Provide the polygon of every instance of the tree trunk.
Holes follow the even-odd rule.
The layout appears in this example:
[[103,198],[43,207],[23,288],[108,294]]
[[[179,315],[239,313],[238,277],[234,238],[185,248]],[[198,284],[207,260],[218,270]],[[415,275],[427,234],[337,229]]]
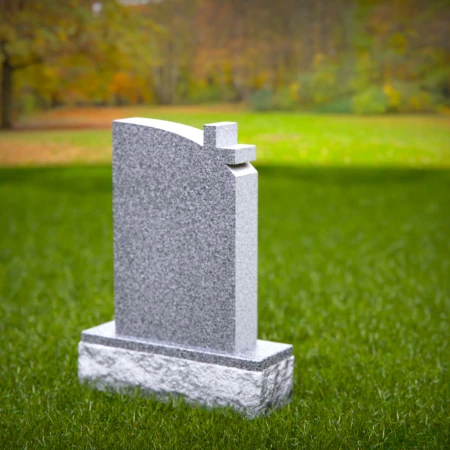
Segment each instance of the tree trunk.
[[13,72],[13,68],[10,64],[7,57],[5,58],[2,64],[2,71],[1,94],[1,129],[10,129],[12,126],[12,98]]

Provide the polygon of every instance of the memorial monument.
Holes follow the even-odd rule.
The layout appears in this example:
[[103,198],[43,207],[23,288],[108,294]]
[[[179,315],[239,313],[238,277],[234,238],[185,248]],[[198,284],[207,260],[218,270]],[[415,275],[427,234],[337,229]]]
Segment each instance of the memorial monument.
[[256,158],[255,146],[237,144],[237,124],[227,122],[205,125],[204,130],[161,120],[133,118],[113,121],[114,298],[115,304],[115,320],[84,331],[79,346],[79,379],[101,389],[123,390],[137,387],[162,399],[180,395],[188,401],[208,406],[230,406],[252,417],[280,406],[289,400],[292,390],[294,358],[291,345],[257,340],[257,217],[258,185],[257,170],[249,163]]

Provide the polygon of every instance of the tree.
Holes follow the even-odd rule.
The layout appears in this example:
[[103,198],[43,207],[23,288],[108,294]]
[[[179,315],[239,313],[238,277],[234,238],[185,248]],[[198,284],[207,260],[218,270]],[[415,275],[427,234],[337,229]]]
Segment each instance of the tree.
[[35,64],[40,64],[62,51],[69,51],[76,36],[80,32],[85,20],[91,13],[91,2],[87,0],[83,1],[65,0],[48,0],[41,2],[30,0],[0,0],[0,54],[2,70],[1,97],[1,128],[11,128],[12,124],[13,89],[15,75],[17,71]]
[[[2,71],[1,94],[1,128],[11,128],[12,122],[14,82],[18,71],[36,64],[49,66],[71,67],[71,58],[73,62],[72,67],[77,67],[84,71],[90,64],[93,68],[101,62],[110,70],[115,67],[114,63],[117,59],[117,44],[124,35],[128,37],[133,33],[133,26],[126,21],[132,16],[134,26],[140,24],[135,13],[114,0],[104,0],[98,3],[91,0],[0,0],[0,56]],[[125,24],[128,28],[125,34]]]
[[284,0],[278,3],[271,0],[54,0],[0,0],[0,63],[2,67],[1,100],[1,127],[11,127],[12,104],[17,111],[35,104],[42,106],[73,103],[96,104],[119,104],[155,101],[160,104],[207,101],[250,101],[261,90],[271,107],[310,107],[322,110],[349,112],[354,96],[358,105],[372,103],[371,99],[387,96],[389,111],[444,110],[450,106],[449,0],[342,0]]

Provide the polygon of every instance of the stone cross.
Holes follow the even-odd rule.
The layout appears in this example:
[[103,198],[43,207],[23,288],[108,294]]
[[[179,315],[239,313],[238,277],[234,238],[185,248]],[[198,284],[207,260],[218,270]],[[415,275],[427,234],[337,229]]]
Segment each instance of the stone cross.
[[252,416],[283,404],[291,394],[293,361],[292,346],[257,340],[257,221],[258,183],[257,172],[250,162],[256,158],[255,146],[237,144],[237,123],[224,122],[206,125],[203,130],[161,120],[134,118],[114,121],[113,127],[113,184],[115,321],[84,331],[79,349],[79,375],[81,380],[90,382],[99,388],[111,387],[119,389],[138,386],[159,396],[182,395],[188,400],[211,406],[230,405]]

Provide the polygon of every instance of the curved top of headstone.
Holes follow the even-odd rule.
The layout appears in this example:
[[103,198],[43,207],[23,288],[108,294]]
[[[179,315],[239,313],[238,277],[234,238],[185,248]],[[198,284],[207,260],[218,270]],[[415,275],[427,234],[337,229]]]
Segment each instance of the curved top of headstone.
[[203,132],[199,129],[186,125],[169,121],[156,119],[133,117],[135,118],[129,118],[117,120],[113,121],[115,122],[124,123],[143,126],[157,129],[165,131],[171,133],[189,140],[199,145],[199,146],[203,146]]
[[256,159],[256,147],[253,145],[237,144],[237,123],[233,122],[221,122],[209,124],[205,124],[203,131],[199,129],[186,125],[164,120],[134,117],[130,118],[115,120],[113,124],[126,124],[146,127],[163,131],[171,134],[179,138],[185,139],[195,144],[200,148],[211,150],[218,150],[217,156],[227,165],[237,165],[252,161]]

